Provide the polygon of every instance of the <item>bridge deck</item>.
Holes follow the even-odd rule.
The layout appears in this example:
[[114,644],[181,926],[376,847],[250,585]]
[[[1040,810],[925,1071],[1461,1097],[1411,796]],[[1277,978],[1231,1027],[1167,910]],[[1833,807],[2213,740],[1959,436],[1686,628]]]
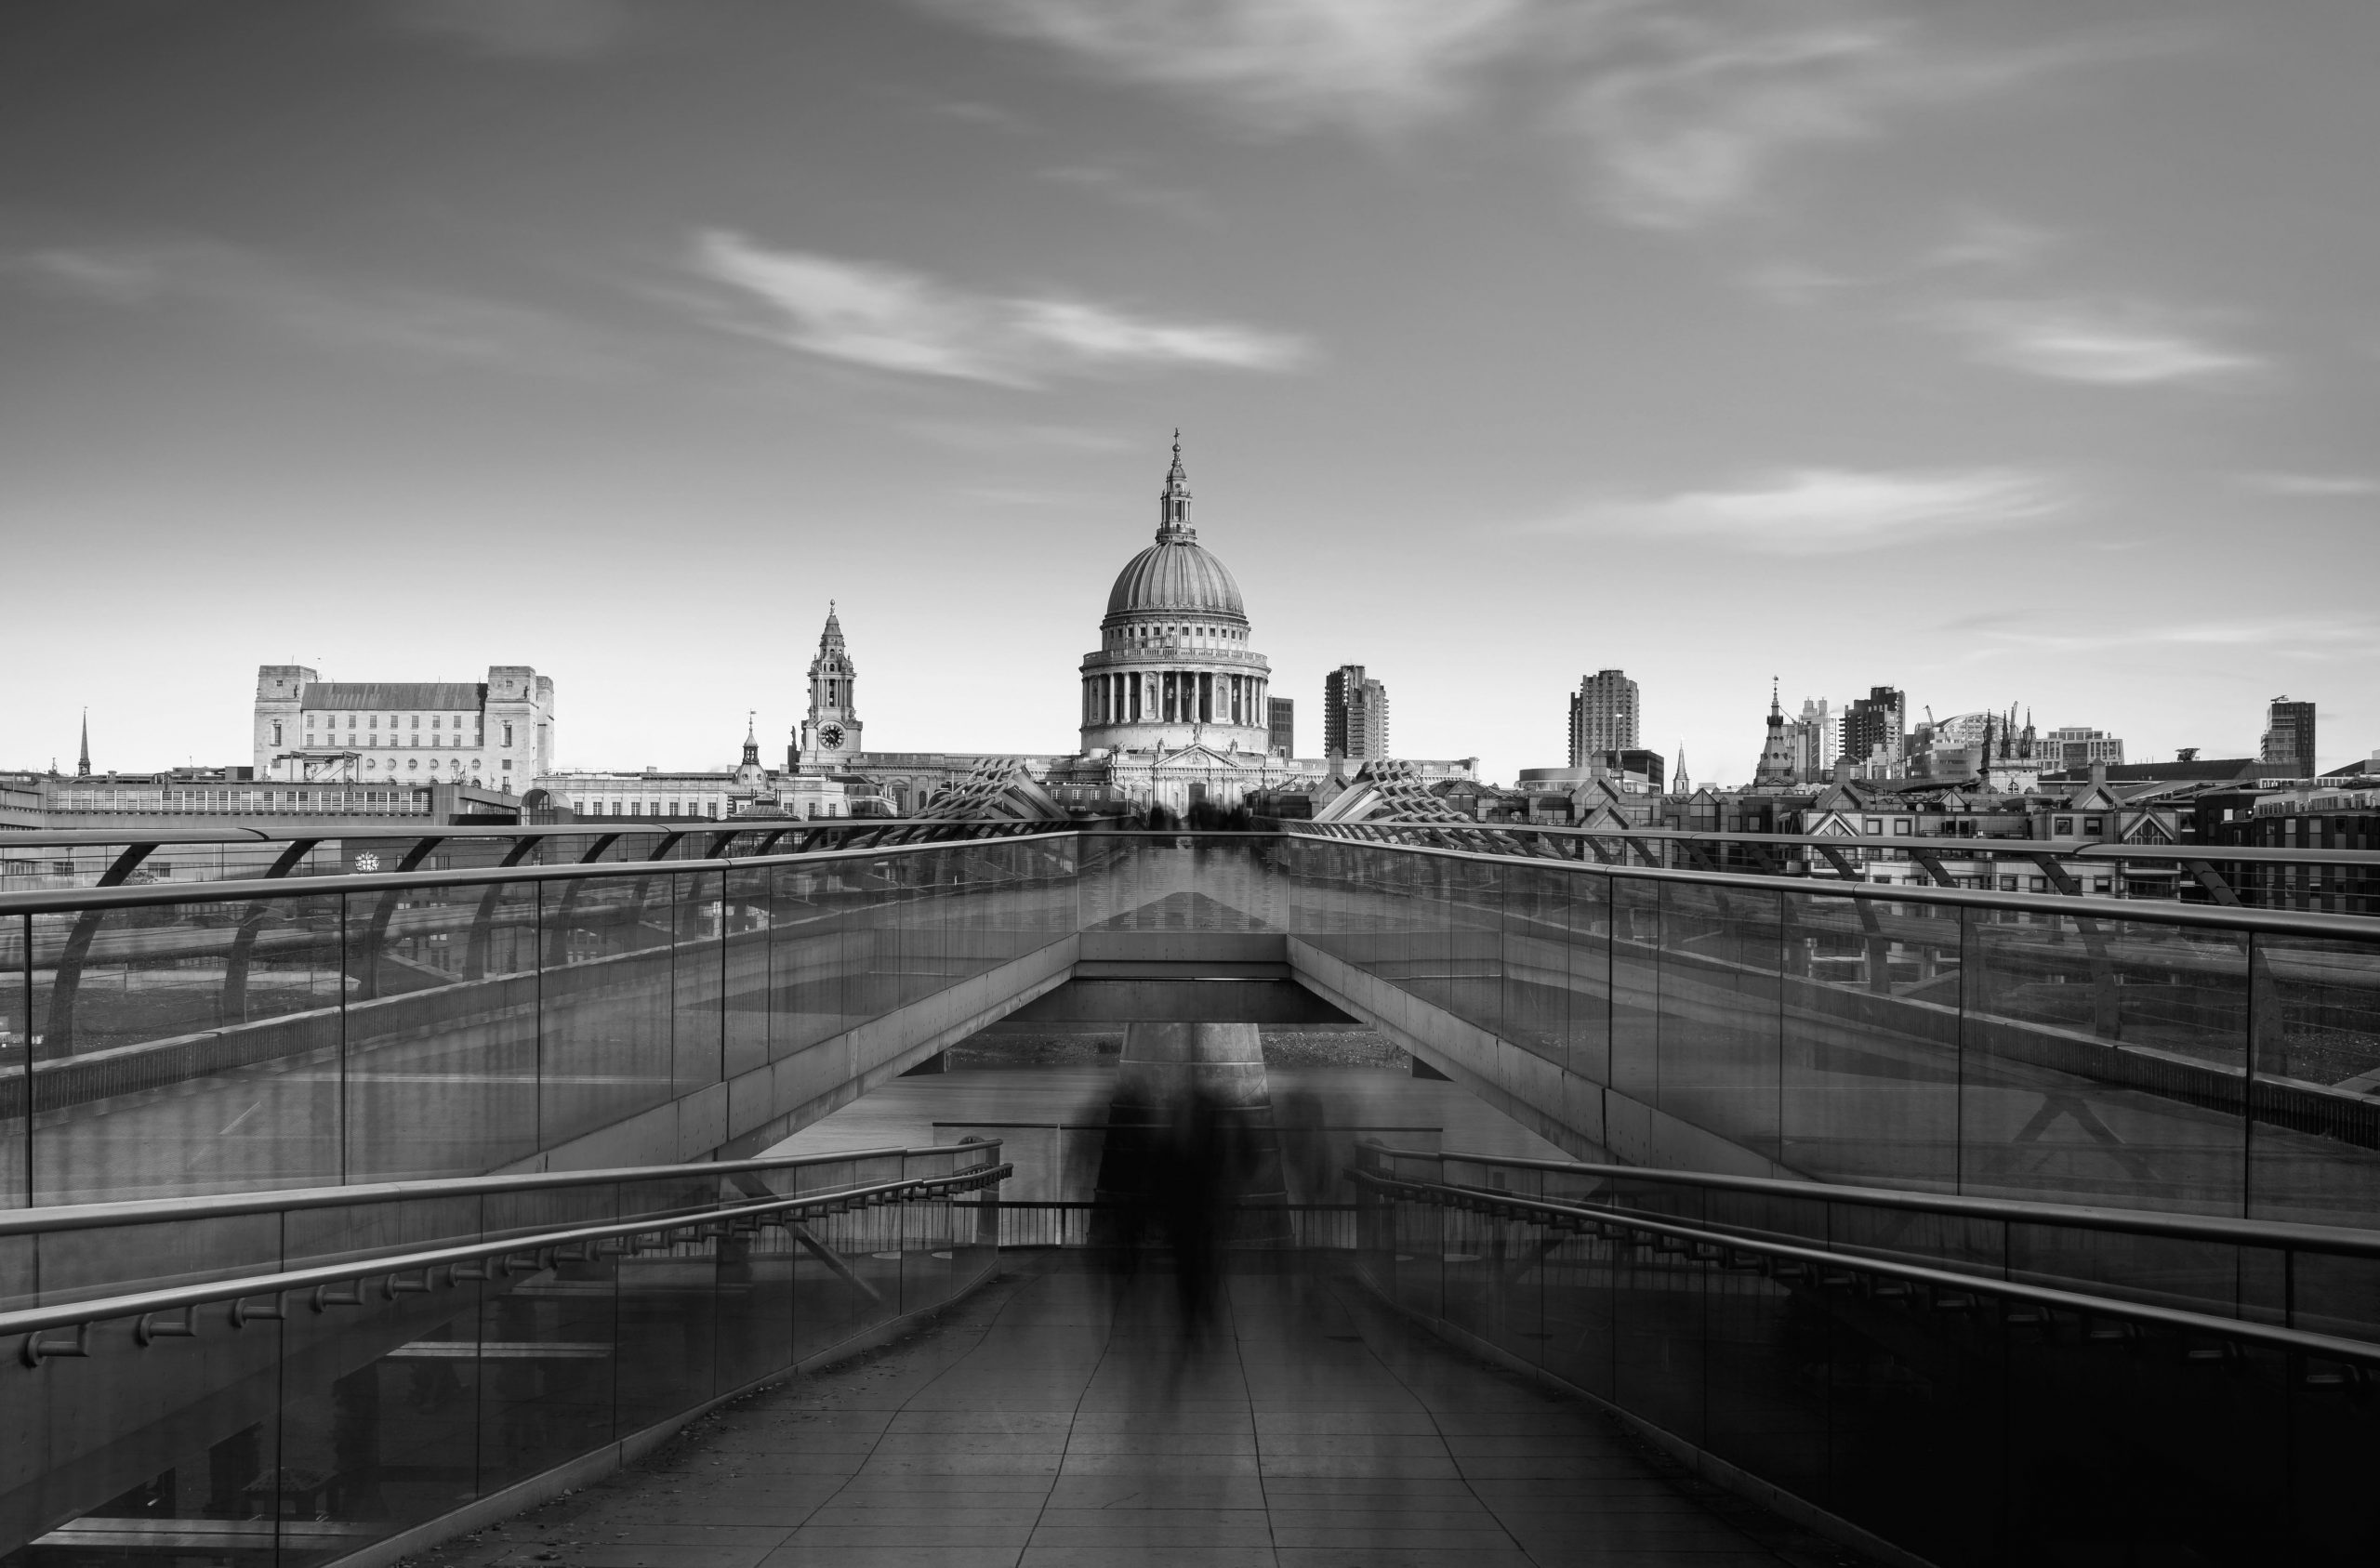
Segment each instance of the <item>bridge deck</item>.
[[1841,1560],[1813,1540],[1766,1517],[1722,1519],[1658,1473],[1594,1412],[1463,1359],[1395,1319],[1352,1284],[1281,1274],[1234,1278],[1222,1330],[1197,1354],[1182,1351],[1170,1281],[1158,1275],[1124,1288],[1062,1260],[1016,1256],[1019,1274],[958,1308],[940,1328],[861,1363],[743,1402],[641,1468],[417,1561],[422,1568],[1031,1568],[1117,1563],[1394,1568],[1421,1564],[1733,1568]]

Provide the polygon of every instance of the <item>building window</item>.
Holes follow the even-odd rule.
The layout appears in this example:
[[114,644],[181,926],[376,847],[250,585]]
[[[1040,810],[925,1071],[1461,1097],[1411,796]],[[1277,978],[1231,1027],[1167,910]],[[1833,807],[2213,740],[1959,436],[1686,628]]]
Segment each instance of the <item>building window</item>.
[[1912,823],[1908,819],[1893,819],[1893,832],[1895,836],[1911,836],[1912,829]]
[[2053,831],[2055,837],[2065,837],[2073,836],[2074,819],[2069,816],[2062,816],[2054,819]]
[[2085,836],[2097,837],[2103,833],[2103,819],[2098,817],[2091,817],[2084,820],[2083,829]]
[[2108,877],[2097,877],[2093,880],[2092,890],[2100,893],[2109,892],[2111,886],[2111,880]]
[[2044,876],[2037,876],[2029,878],[2029,890],[2037,893],[2046,892],[2048,889],[2048,878]]
[[502,744],[509,748],[513,744],[513,725],[509,722],[505,722],[502,728],[503,738]]
[[1882,819],[1863,819],[1861,833],[1865,836],[1881,836],[1884,831]]
[[271,744],[277,746],[283,744],[283,723],[277,720],[272,723]]

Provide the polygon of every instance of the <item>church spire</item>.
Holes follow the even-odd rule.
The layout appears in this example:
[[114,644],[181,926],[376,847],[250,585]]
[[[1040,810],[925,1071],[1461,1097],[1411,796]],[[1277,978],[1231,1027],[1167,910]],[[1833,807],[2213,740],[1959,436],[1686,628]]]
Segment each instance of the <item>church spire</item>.
[[1160,497],[1160,520],[1156,538],[1161,544],[1195,542],[1196,534],[1190,523],[1191,494],[1182,456],[1179,428],[1174,432],[1171,462]]
[[83,710],[81,731],[81,743],[76,777],[88,777],[92,773],[88,740],[87,707]]
[[1786,787],[1794,784],[1796,771],[1792,755],[1785,741],[1778,679],[1772,676],[1772,700],[1770,712],[1766,718],[1766,738],[1755,771],[1753,787]]
[[756,732],[756,710],[747,710],[747,733],[743,746],[742,764],[753,767],[759,767],[759,752]]

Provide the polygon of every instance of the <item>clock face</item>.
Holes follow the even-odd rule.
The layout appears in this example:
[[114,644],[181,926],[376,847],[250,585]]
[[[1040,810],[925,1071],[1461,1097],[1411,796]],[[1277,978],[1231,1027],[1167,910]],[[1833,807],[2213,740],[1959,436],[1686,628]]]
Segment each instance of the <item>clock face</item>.
[[839,723],[829,722],[821,727],[818,733],[822,748],[830,750],[840,749],[845,742],[845,731]]

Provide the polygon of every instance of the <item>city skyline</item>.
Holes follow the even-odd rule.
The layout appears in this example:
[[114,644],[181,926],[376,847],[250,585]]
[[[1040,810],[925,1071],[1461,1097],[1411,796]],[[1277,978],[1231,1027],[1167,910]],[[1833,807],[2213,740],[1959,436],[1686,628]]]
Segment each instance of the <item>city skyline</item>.
[[[1179,424],[1199,477],[1203,535],[1239,573],[1282,692],[1317,705],[1329,669],[1359,662],[1395,692],[1401,753],[1479,757],[1489,779],[1562,761],[1564,694],[1606,666],[1642,682],[1644,740],[1722,781],[1751,777],[1773,671],[1790,706],[1889,684],[1942,716],[2030,701],[2043,725],[2103,727],[2138,758],[2254,755],[2275,693],[2318,702],[2322,768],[2380,746],[2370,579],[2380,490],[2362,435],[2380,416],[2380,317],[2371,296],[2380,112],[2361,88],[2370,12],[2310,0],[2269,28],[2212,5],[2009,6],[1977,17],[1883,3],[1681,10],[1665,31],[1597,7],[1003,3],[679,10],[623,0],[354,7],[26,5],[0,21],[0,520],[30,649],[4,687],[14,767],[68,761],[86,705],[101,770],[239,761],[256,665],[301,663],[334,679],[447,679],[522,662],[556,679],[562,760],[576,766],[711,766],[734,756],[749,707],[789,732],[826,601],[837,599],[867,679],[870,744],[1024,752],[1065,750],[1085,615],[1144,529],[1152,455]],[[1003,700],[952,708],[947,683],[997,645]]]

